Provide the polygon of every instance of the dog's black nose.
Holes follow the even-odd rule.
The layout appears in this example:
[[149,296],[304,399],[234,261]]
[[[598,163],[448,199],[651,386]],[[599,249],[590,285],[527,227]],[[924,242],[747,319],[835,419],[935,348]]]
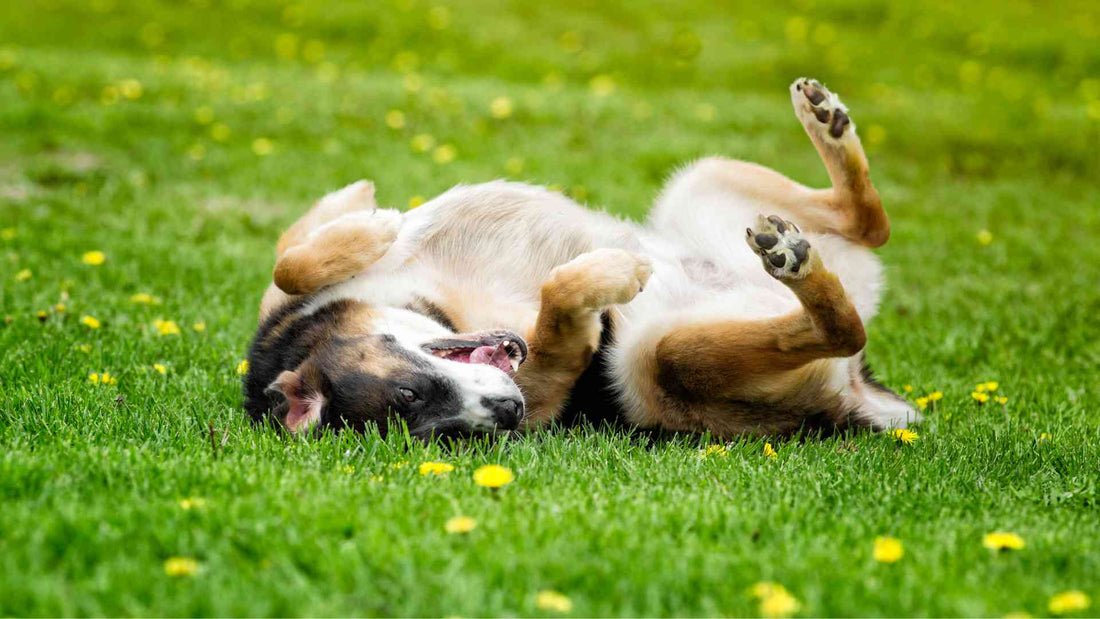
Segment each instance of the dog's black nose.
[[492,413],[494,421],[499,428],[509,430],[516,429],[523,415],[524,406],[522,400],[514,398],[486,398],[482,398],[482,405]]

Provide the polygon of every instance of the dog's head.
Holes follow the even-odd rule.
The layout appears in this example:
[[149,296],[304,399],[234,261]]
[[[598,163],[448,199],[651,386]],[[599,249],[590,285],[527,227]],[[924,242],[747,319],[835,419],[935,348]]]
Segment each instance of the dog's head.
[[508,330],[456,335],[432,319],[408,309],[374,311],[369,335],[340,335],[340,323],[347,323],[348,317],[334,321],[325,329],[329,333],[315,341],[305,361],[292,370],[281,371],[266,387],[266,395],[278,404],[272,413],[291,431],[297,433],[320,427],[364,429],[368,424],[377,423],[384,432],[388,421],[402,419],[414,435],[455,435],[516,429],[523,416],[525,402],[512,376],[526,358],[528,348],[522,338]]

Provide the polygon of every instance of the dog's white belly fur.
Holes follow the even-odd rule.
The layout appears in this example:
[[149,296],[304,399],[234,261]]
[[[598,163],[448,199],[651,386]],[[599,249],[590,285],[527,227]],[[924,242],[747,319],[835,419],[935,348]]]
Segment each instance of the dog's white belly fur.
[[[632,421],[645,426],[650,418],[639,392],[636,354],[672,325],[697,319],[752,320],[785,315],[801,307],[793,293],[765,272],[756,256],[744,242],[744,231],[760,213],[783,212],[772,205],[755,203],[728,192],[704,193],[690,168],[673,179],[643,225],[587,209],[545,188],[501,181],[455,188],[403,216],[402,228],[390,252],[359,276],[318,294],[313,308],[337,298],[357,298],[379,305],[402,306],[419,296],[438,302],[457,290],[466,295],[464,320],[473,330],[505,328],[524,333],[537,316],[540,288],[553,268],[595,248],[614,247],[645,254],[653,261],[654,271],[645,290],[627,305],[616,308],[616,337],[609,356],[623,405]],[[875,315],[883,285],[881,264],[872,252],[836,235],[805,234],[831,272],[836,273],[865,324]],[[816,361],[820,397],[834,406],[859,408],[878,415],[888,425],[902,425],[916,416],[906,404],[859,388],[857,357]]]

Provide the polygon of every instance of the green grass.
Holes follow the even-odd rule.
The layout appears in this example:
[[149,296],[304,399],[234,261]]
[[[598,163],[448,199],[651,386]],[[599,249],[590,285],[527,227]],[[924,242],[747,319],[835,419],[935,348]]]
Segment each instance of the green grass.
[[[532,615],[539,590],[554,589],[571,597],[574,615],[756,615],[757,603],[746,591],[758,580],[780,581],[800,602],[802,615],[1045,615],[1051,594],[1080,588],[1100,604],[1100,394],[1095,377],[1100,358],[1100,13],[1090,1],[1041,6],[987,1],[910,5],[877,1],[662,5],[645,1],[531,3],[391,1],[324,6],[257,2],[51,2],[0,6],[0,229],[15,229],[0,250],[0,371],[0,615]],[[777,445],[778,459],[765,459],[760,441],[733,442],[726,457],[699,458],[706,438],[684,437],[654,445],[612,432],[582,429],[448,449],[409,443],[399,434],[289,441],[245,422],[236,367],[245,354],[279,234],[315,197],[361,177],[376,181],[381,203],[402,207],[454,185],[507,176],[551,185],[616,212],[640,217],[671,169],[695,157],[717,153],[759,161],[813,185],[827,182],[820,163],[789,108],[786,85],[801,74],[818,77],[845,97],[868,147],[874,179],[894,220],[894,237],[882,252],[891,284],[870,334],[869,357],[888,386],[945,393],[910,447],[881,436]],[[509,466],[517,481],[495,493],[473,484],[472,471],[485,462]],[[441,165],[409,144],[421,132],[456,148],[455,161]],[[878,534],[902,539],[906,556],[893,565],[875,563],[870,552]],[[1024,550],[997,554],[981,547],[984,533],[1014,531],[1028,541]],[[976,382],[996,379],[1009,403],[979,406],[969,395]],[[202,570],[191,578],[170,578],[162,566],[171,557],[194,557]],[[461,513],[479,521],[468,536],[447,536],[443,522]],[[443,459],[457,468],[443,478],[420,477],[417,463]],[[219,142],[195,112],[206,105],[230,133]],[[488,104],[501,95],[515,102],[510,118],[491,118]],[[158,337],[152,320],[176,320],[182,334]],[[108,370],[118,385],[91,385],[86,376]],[[385,126],[391,108],[405,112],[404,129]],[[107,253],[99,267],[80,262],[89,249]],[[423,82],[418,93],[404,88],[410,66]],[[158,306],[130,302],[141,291],[162,299]],[[272,140],[269,156],[252,152],[256,138]],[[615,86],[607,97],[592,92],[592,79]],[[177,505],[188,496],[206,500],[199,510]],[[78,322],[86,314],[103,322],[95,331]]]

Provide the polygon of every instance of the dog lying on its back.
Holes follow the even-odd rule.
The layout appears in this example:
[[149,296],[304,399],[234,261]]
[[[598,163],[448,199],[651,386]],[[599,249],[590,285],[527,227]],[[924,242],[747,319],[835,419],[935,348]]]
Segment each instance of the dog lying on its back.
[[868,175],[867,160],[844,104],[815,80],[799,79],[790,88],[795,111],[829,171],[832,189],[812,190],[760,165],[717,158],[701,160],[674,175],[643,226],[585,209],[555,192],[523,184],[500,182],[457,187],[406,214],[375,207],[372,184],[361,181],[325,197],[279,239],[273,284],[263,299],[245,387],[245,407],[255,419],[274,418],[293,433],[322,427],[359,429],[400,417],[417,436],[536,427],[559,418],[566,411],[614,412],[637,426],[715,433],[719,435],[790,433],[802,428],[903,427],[919,418],[905,401],[872,380],[863,359],[864,323],[875,315],[882,285],[882,266],[869,249],[886,243],[890,224]]

